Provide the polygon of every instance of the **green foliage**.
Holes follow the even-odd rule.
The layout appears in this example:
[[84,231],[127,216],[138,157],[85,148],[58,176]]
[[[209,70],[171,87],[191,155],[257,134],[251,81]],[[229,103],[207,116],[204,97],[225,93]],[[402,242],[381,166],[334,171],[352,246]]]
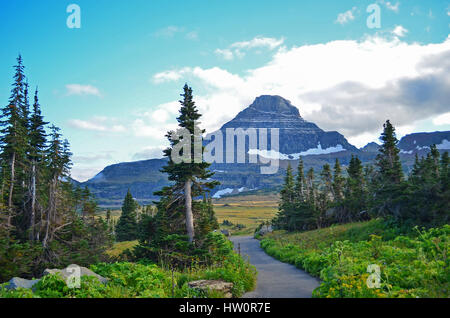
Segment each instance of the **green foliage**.
[[383,143],[375,160],[376,169],[370,165],[363,167],[360,159],[353,154],[347,168],[347,177],[343,177],[341,165],[337,159],[334,168],[333,176],[329,164],[324,165],[320,174],[320,180],[314,180],[314,171],[310,168],[305,179],[303,172],[303,162],[300,158],[295,185],[292,169],[288,167],[284,186],[280,193],[279,212],[272,222],[275,228],[291,231],[302,231],[325,227],[336,224],[367,220],[371,218],[382,217],[387,220],[391,220],[399,226],[411,227],[415,225],[430,227],[440,226],[449,222],[450,196],[449,158],[448,153],[440,154],[435,145],[431,146],[426,158],[416,158],[413,170],[408,180],[404,180],[403,173],[399,157],[398,141],[395,134],[395,129],[388,120],[384,125],[384,130],[380,138]]
[[0,111],[0,182],[2,190],[0,200],[0,282],[8,280],[13,276],[30,277],[40,275],[45,267],[65,266],[75,262],[82,265],[101,260],[102,253],[111,242],[111,238],[106,229],[103,221],[94,219],[97,204],[88,189],[83,190],[73,187],[70,179],[71,155],[68,141],[63,139],[60,129],[52,125],[48,137],[46,133],[46,123],[41,112],[37,89],[35,93],[33,107],[30,112],[28,85],[21,56],[19,55],[15,69],[14,80],[8,104]]
[[224,296],[216,293],[202,293],[188,288],[188,282],[201,279],[220,280],[233,283],[232,295],[239,298],[244,292],[252,290],[255,286],[256,280],[256,269],[238,255],[232,251],[232,244],[222,234],[214,233],[208,237],[209,242],[205,245],[209,246],[209,251],[217,258],[214,266],[202,266],[198,264],[189,268],[172,272],[172,268],[165,268],[152,264],[121,262],[109,264],[105,263],[100,263],[90,266],[91,270],[108,279],[107,285],[101,283],[94,277],[82,276],[80,288],[69,289],[59,275],[47,275],[39,283],[35,285],[34,292],[27,290],[8,291],[0,287],[0,297],[12,298],[13,297],[74,298],[165,298],[174,297],[178,298],[189,297],[219,297]]
[[186,235],[174,234],[166,235],[160,238],[155,242],[151,241],[146,243],[140,244],[134,248],[132,252],[127,253],[129,259],[136,261],[143,260],[150,261],[161,264],[163,266],[169,266],[182,269],[192,267],[198,265],[207,266],[223,262],[225,258],[229,256],[232,252],[232,244],[225,236],[218,232],[210,232],[201,240],[197,240],[195,244],[191,243]]
[[115,229],[116,239],[117,242],[134,240],[137,238],[138,234],[137,216],[136,212],[137,206],[137,202],[133,198],[131,192],[128,190],[123,203],[122,208],[122,212],[118,222]]
[[[398,235],[398,229],[394,229],[379,220],[374,220],[369,222],[352,224],[297,234],[275,234],[262,240],[261,245],[268,254],[284,262],[290,263],[321,279],[323,283],[313,292],[315,297],[442,297],[449,298],[450,276],[450,261],[447,256],[450,245],[450,226],[446,224],[442,227],[425,230],[416,229],[407,235]],[[381,270],[381,288],[369,288],[366,282],[370,274],[367,270],[369,264],[377,264]]]

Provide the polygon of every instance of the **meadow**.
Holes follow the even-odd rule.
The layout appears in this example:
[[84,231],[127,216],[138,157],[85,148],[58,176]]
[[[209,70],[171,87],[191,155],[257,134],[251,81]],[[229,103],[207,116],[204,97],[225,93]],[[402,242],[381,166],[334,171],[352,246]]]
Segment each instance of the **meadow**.
[[[254,231],[258,225],[262,222],[271,220],[275,216],[278,211],[278,195],[271,193],[264,195],[251,195],[231,196],[218,199],[213,201],[215,213],[221,227],[230,231],[232,235],[253,235]],[[222,225],[224,220],[230,221],[234,225],[232,226]],[[235,227],[240,223],[246,227],[241,230]]]
[[[273,192],[264,194],[240,195],[229,196],[222,198],[213,200],[213,204],[215,213],[221,228],[230,231],[231,235],[253,235],[254,231],[258,226],[262,222],[271,220],[275,216],[278,210],[279,195]],[[134,243],[127,243],[123,242],[115,245],[117,250],[110,253],[117,255],[118,251],[134,246]],[[111,212],[111,218],[116,221],[120,217],[121,209],[113,209]],[[104,218],[106,215],[106,210],[102,210],[98,215]],[[229,220],[234,225],[224,225],[222,221]],[[238,228],[238,225],[243,225],[243,228]]]

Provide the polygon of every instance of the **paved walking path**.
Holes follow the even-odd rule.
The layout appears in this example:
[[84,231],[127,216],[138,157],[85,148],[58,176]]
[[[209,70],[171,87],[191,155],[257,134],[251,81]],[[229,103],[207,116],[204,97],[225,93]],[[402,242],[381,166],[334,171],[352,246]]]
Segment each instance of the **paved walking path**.
[[310,298],[314,289],[319,286],[319,281],[305,272],[292,265],[281,262],[266,254],[260,246],[259,241],[251,237],[241,237],[231,237],[231,240],[234,244],[236,250],[240,244],[241,255],[248,258],[251,264],[255,266],[258,272],[257,286],[254,291],[246,293],[242,298]]

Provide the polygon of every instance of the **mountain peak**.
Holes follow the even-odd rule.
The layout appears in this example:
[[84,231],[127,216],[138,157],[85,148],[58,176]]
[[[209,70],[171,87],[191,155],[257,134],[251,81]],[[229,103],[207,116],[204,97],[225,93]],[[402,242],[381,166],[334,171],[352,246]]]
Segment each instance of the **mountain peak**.
[[300,117],[299,111],[296,107],[292,105],[290,101],[280,96],[276,95],[262,95],[257,97],[254,101],[249,107],[259,111],[265,112],[269,112],[286,115],[292,115]]

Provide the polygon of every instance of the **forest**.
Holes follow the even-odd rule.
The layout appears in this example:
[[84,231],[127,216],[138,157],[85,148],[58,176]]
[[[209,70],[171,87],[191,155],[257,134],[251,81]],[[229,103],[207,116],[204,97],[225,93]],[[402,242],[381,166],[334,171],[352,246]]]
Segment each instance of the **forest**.
[[[203,293],[188,287],[187,283],[196,279],[220,279],[234,283],[230,295],[239,296],[255,286],[256,270],[239,255],[234,252],[232,243],[217,231],[218,225],[211,202],[210,190],[218,183],[209,180],[213,173],[208,170],[209,163],[174,163],[170,156],[172,147],[179,142],[172,130],[166,134],[171,146],[164,151],[169,160],[163,169],[172,184],[156,192],[160,199],[155,206],[139,207],[129,190],[124,199],[121,216],[118,220],[112,220],[109,210],[102,218],[94,196],[86,189],[75,186],[70,177],[71,157],[69,142],[63,138],[59,128],[44,120],[36,88],[32,105],[30,103],[29,86],[20,54],[15,65],[14,79],[8,104],[1,111],[1,155],[0,248],[0,296],[5,297],[216,297],[225,296],[222,292]],[[9,290],[6,282],[13,277],[30,278],[41,278],[44,269],[65,267],[71,264],[88,267],[108,280],[107,286],[91,277],[83,276],[80,289],[67,288],[65,280],[57,274],[45,275],[33,289],[20,288]],[[197,119],[201,117],[194,103],[191,88],[184,85],[178,126],[189,129],[194,143],[194,131],[204,133],[196,125]],[[138,240],[139,244],[116,257],[112,257],[104,252],[116,242]]]

